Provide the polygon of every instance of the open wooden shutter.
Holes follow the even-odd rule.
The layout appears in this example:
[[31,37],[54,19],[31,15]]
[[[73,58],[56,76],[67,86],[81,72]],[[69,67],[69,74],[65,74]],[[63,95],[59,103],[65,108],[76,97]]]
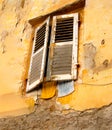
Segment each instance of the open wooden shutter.
[[78,13],[73,14],[68,15],[54,16],[53,19],[52,32],[50,48],[49,59],[47,74],[47,80],[66,80],[77,79],[77,62],[78,44]]
[[26,90],[27,92],[34,88],[43,81],[44,74],[45,70],[46,58],[47,46],[48,42],[49,28],[49,22],[50,18],[48,18],[45,22],[36,29],[35,34],[33,46],[31,58],[29,73],[28,79],[27,86]]

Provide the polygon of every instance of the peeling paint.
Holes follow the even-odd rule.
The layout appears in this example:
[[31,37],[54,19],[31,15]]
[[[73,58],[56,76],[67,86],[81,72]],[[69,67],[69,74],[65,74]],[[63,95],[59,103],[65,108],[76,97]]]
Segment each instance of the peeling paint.
[[83,45],[84,49],[84,58],[85,68],[90,69],[91,69],[95,67],[95,60],[94,60],[96,53],[96,47],[91,43],[87,43]]

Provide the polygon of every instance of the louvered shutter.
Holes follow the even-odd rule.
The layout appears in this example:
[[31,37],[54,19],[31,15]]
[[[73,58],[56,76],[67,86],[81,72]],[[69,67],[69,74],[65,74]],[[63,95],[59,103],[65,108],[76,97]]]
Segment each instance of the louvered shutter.
[[33,46],[31,58],[29,73],[28,79],[27,86],[26,90],[27,92],[34,88],[42,82],[43,80],[45,69],[46,60],[47,46],[48,42],[49,28],[49,19],[51,18],[48,18],[43,24],[36,29],[35,34]]
[[47,74],[47,80],[66,80],[77,79],[77,63],[78,39],[78,13],[73,14],[67,15],[55,16],[53,17],[52,34],[50,47],[49,60]]

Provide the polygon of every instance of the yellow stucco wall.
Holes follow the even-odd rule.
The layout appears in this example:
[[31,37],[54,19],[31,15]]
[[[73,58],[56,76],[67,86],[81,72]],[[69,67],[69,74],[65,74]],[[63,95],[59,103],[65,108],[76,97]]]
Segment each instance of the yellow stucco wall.
[[[9,1],[6,5],[4,9],[0,11],[1,16],[0,17],[0,57],[0,94],[8,93],[13,92],[17,92],[19,88],[22,84],[22,76],[25,70],[24,67],[25,67],[24,62],[26,59],[28,51],[28,48],[30,44],[31,26],[24,22],[27,20],[23,17],[24,15],[25,14],[21,14],[22,9],[20,7],[16,7],[18,6],[16,1]],[[27,34],[22,32],[26,26]],[[28,25],[29,27],[29,28],[27,27]]]
[[82,110],[92,108],[96,108],[101,107],[101,106],[110,104],[112,101],[112,63],[111,65],[112,54],[111,52],[112,48],[111,43],[112,39],[111,35],[112,29],[112,20],[111,16],[112,12],[111,8],[112,4],[112,1],[102,0],[103,1],[96,0],[92,1],[90,0],[86,0],[86,5],[84,11],[84,22],[82,26],[84,32],[82,37],[83,40],[79,42],[79,62],[81,66],[80,70],[79,71],[79,80],[76,82],[75,87],[75,92],[68,96],[63,98],[58,99],[61,103],[66,104],[70,104],[71,107],[77,110]]
[[[22,0],[19,2],[16,0],[7,0],[9,1],[2,0],[0,4],[0,15],[1,13],[0,22],[0,65],[0,75],[1,73],[0,79],[1,83],[0,81],[1,86],[5,86],[0,88],[0,93],[4,94],[5,93],[18,91],[19,87],[21,87],[24,78],[25,79],[27,78],[22,75],[25,75],[26,71],[26,62],[29,56],[29,50],[32,44],[31,38],[32,34],[32,28],[31,26],[27,21],[32,18],[40,16],[43,12],[42,9],[45,8],[46,12],[47,13],[56,10],[59,6],[59,8],[73,2],[74,0],[67,1],[67,0],[63,2],[62,0],[56,1],[57,2],[53,1],[49,0],[50,1],[44,0],[43,1],[39,0],[40,1],[29,0],[24,3],[24,8],[21,7],[21,2]],[[4,70],[5,67],[5,72]]]
[[80,1],[78,0],[68,0],[70,1],[66,0],[36,0],[38,1],[35,0],[34,1],[30,1],[32,2],[30,3],[32,7],[28,16],[28,19],[30,19],[43,15],[50,13],[58,9],[60,9],[60,8],[72,3],[76,1]]
[[[112,89],[112,85],[107,83],[112,83],[111,82],[111,74],[112,70],[111,59],[111,39],[112,17],[111,19],[112,12],[111,8],[112,2],[108,0],[103,0],[101,1],[97,0],[91,1],[93,0],[87,0],[86,5],[84,9],[81,17],[82,17],[80,29],[79,40],[79,55],[78,59],[80,64],[78,80],[75,84],[75,92],[68,96],[58,99],[62,104],[68,104],[72,107],[77,110],[82,110],[96,107],[100,107],[108,104],[112,102],[112,95],[111,97]],[[28,0],[24,2],[24,0],[19,1],[15,0],[10,0],[6,1],[2,0],[0,2],[0,60],[0,99],[3,95],[11,93],[18,93],[20,89],[24,84],[25,79],[27,78],[26,71],[28,67],[27,62],[30,55],[30,48],[32,45],[32,32],[33,28],[31,26],[27,21],[30,19],[49,13],[75,1],[75,0],[33,0]],[[93,85],[87,85],[87,83],[88,83]],[[103,85],[107,84],[109,85]]]
[[11,0],[5,1],[7,0],[3,0],[1,1],[0,2],[0,49],[0,117],[4,115],[8,115],[12,114],[16,115],[17,114],[23,114],[24,112],[28,113],[29,111],[29,106],[26,102],[26,99],[21,96],[20,90],[24,85],[26,69],[26,63],[28,58],[29,52],[29,47],[30,45],[32,28],[31,27],[27,22],[25,14],[27,15],[27,11],[25,11],[22,7],[21,9],[20,3],[16,0]]

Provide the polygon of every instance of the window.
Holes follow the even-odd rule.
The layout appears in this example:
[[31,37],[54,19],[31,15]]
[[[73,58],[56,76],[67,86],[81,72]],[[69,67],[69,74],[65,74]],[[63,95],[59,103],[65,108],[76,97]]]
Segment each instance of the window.
[[52,29],[51,40],[50,46],[49,59],[47,75],[47,80],[68,80],[77,79],[77,62],[78,38],[78,13],[74,14],[66,15],[57,16],[54,16],[53,19]]
[[43,79],[45,70],[46,60],[47,46],[48,42],[49,30],[49,24],[50,18],[48,18],[45,22],[36,29],[35,34],[33,46],[31,58],[29,73],[28,78],[27,86],[26,91],[29,91],[42,82],[43,82]]
[[[30,67],[29,72],[29,76],[27,86],[27,91],[29,91],[35,87],[36,86],[43,82],[44,74],[46,71],[46,81],[52,81],[69,80],[73,80],[77,79],[77,65],[78,37],[78,13],[73,14],[56,16],[53,17],[51,33],[51,36],[49,34],[49,26],[50,18],[47,19],[42,25],[37,28],[35,32],[35,36],[33,45],[33,49],[31,59]],[[48,41],[48,38],[50,36],[50,43],[49,47],[47,47],[49,39]],[[49,49],[48,60],[49,61],[46,61],[47,57],[47,53]],[[46,70],[45,71],[45,66],[47,64]]]

